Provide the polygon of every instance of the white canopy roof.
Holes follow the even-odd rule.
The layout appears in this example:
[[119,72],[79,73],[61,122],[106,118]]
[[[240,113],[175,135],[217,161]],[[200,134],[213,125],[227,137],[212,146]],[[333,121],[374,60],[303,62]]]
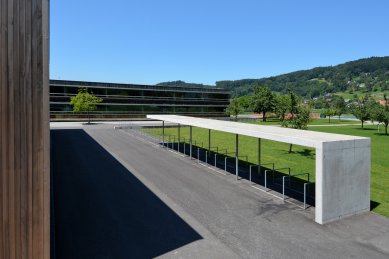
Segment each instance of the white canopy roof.
[[252,137],[259,138],[294,144],[316,148],[324,142],[347,141],[352,141],[364,139],[369,139],[367,138],[337,134],[325,133],[306,130],[302,130],[287,128],[272,126],[267,126],[235,122],[201,118],[185,116],[169,115],[147,115],[147,118],[175,123],[185,125],[208,129],[243,135]]

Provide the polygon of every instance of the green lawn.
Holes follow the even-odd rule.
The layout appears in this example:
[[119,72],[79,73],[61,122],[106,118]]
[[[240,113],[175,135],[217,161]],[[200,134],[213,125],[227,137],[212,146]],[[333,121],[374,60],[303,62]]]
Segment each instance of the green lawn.
[[[364,130],[358,126],[312,127],[311,130],[324,132],[344,134],[368,137],[372,138],[372,164],[371,187],[371,200],[379,204],[372,211],[389,217],[389,136],[377,134],[377,127],[368,125]],[[277,168],[291,167],[292,173],[305,173],[309,172],[313,181],[315,178],[315,154],[314,149],[295,145],[294,144],[292,153],[288,153],[289,148],[289,144],[266,140],[262,140],[262,163],[274,162]],[[248,162],[257,163],[257,139],[240,135],[239,139],[240,155],[248,155]],[[228,149],[228,152],[235,152],[235,135],[223,132],[212,131],[212,146],[217,146],[221,149]],[[200,147],[202,142],[206,147],[208,139],[208,130],[193,127],[193,141],[196,141]],[[170,135],[177,137],[177,128],[167,128],[165,131],[166,136]],[[160,128],[144,129],[152,135],[160,135],[162,132]],[[184,126],[181,130],[181,137],[189,138],[189,128]],[[270,120],[267,124],[276,123]],[[315,118],[314,124],[318,124]]]
[[[319,118],[311,119],[309,123],[309,125],[321,125],[340,124],[357,124],[360,122],[358,121],[352,120],[338,119],[338,117],[331,117],[330,124],[328,118]],[[262,119],[257,120],[259,121],[254,122],[250,122],[250,123],[264,125],[280,125],[280,120],[275,118],[267,118],[266,122],[263,122]]]

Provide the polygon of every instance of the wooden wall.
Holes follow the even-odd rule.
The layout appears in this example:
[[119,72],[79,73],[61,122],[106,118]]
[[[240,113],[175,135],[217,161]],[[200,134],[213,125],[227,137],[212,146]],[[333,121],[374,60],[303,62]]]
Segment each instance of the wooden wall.
[[28,258],[45,259],[50,258],[50,240],[49,217],[50,213],[49,166],[49,79],[48,68],[49,56],[49,0],[0,0],[0,259]]

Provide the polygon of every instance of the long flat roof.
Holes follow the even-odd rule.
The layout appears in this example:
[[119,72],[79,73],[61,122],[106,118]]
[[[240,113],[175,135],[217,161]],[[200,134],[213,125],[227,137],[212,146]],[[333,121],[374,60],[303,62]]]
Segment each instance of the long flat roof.
[[253,124],[234,122],[185,116],[171,115],[147,115],[147,118],[185,125],[208,129],[220,131],[252,137],[272,140],[282,142],[299,145],[316,148],[324,142],[348,141],[363,140],[371,140],[368,138],[339,134],[325,133],[312,131],[287,128],[272,126],[266,126]]

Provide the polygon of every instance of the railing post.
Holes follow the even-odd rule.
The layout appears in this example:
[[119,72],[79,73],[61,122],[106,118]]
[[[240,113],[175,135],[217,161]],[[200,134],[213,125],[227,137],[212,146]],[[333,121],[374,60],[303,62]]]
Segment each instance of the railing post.
[[162,142],[164,148],[165,146],[165,121],[162,121]]
[[262,164],[261,163],[261,140],[262,139],[258,138],[258,165]]
[[238,180],[238,176],[239,164],[239,136],[240,135],[236,134],[236,180]]
[[180,124],[178,124],[178,153],[180,153]]
[[306,189],[307,183],[304,183],[304,211],[306,208]]
[[208,151],[210,151],[211,145],[211,129],[208,129]]
[[192,126],[190,126],[190,159],[192,159]]

